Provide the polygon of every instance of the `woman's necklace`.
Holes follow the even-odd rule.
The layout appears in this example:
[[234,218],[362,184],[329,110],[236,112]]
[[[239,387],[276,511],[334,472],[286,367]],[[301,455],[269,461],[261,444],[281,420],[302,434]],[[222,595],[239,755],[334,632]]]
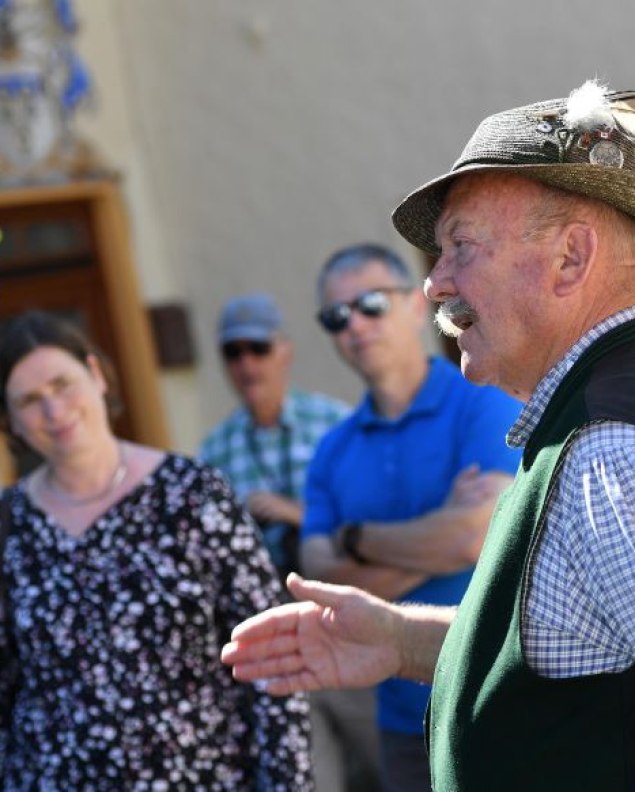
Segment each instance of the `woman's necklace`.
[[112,476],[107,484],[103,489],[96,493],[91,495],[76,497],[69,494],[59,487],[54,478],[52,468],[48,464],[43,479],[46,488],[51,495],[60,502],[72,507],[78,507],[99,501],[112,493],[124,480],[128,472],[128,468],[123,445],[119,443],[119,458],[117,466]]

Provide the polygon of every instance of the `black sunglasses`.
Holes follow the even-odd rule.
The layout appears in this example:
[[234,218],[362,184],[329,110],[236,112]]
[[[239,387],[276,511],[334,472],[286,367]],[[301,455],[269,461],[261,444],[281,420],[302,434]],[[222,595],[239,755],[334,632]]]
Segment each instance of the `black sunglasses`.
[[269,341],[247,340],[249,341],[234,341],[223,344],[221,348],[223,358],[227,361],[237,361],[245,355],[249,354],[255,357],[262,358],[268,356],[271,352],[273,344]]
[[362,293],[353,300],[349,302],[334,303],[323,307],[317,314],[317,319],[325,330],[330,333],[335,334],[343,331],[348,325],[354,310],[367,317],[380,317],[386,314],[391,306],[390,293],[408,293],[412,291],[411,287],[400,287],[396,286],[372,289]]

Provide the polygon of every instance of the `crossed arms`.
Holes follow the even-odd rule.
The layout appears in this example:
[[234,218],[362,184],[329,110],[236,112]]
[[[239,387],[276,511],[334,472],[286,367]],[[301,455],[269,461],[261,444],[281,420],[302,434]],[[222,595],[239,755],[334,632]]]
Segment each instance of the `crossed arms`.
[[467,468],[457,476],[446,502],[439,508],[414,519],[386,523],[364,522],[358,549],[369,564],[360,564],[342,553],[338,534],[314,536],[304,541],[301,548],[301,567],[306,576],[329,582],[352,584],[384,598],[394,599],[403,595],[432,576],[446,575],[466,569],[476,563],[498,495],[513,481],[507,473],[495,472],[481,473],[476,465]]

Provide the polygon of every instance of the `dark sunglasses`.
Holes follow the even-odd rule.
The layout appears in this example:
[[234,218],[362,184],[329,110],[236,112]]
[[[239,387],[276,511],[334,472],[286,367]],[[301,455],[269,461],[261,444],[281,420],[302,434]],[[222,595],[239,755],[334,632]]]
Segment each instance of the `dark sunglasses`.
[[242,341],[228,342],[222,345],[221,349],[223,358],[227,361],[235,361],[240,359],[247,354],[260,358],[268,356],[271,352],[273,344],[269,341],[263,341],[252,340],[248,341]]
[[390,293],[408,293],[413,290],[409,287],[399,287],[395,286],[373,289],[362,293],[353,300],[349,302],[334,303],[323,307],[317,314],[317,319],[325,330],[330,333],[336,334],[346,329],[350,321],[353,311],[357,311],[367,317],[377,318],[386,314],[391,306]]

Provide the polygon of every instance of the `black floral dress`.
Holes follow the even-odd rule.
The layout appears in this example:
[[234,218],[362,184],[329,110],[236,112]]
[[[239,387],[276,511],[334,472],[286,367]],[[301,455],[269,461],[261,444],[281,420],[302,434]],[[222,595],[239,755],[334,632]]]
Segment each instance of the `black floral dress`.
[[12,525],[4,556],[5,606],[0,615],[0,766],[4,792],[35,790],[40,792],[204,790],[312,790],[307,699],[300,695],[274,699],[253,686],[237,684],[219,660],[219,650],[238,622],[278,601],[281,589],[252,522],[245,517],[226,482],[212,469],[171,453],[145,481],[95,521],[80,538],[73,538],[31,502],[21,482],[13,488]]

